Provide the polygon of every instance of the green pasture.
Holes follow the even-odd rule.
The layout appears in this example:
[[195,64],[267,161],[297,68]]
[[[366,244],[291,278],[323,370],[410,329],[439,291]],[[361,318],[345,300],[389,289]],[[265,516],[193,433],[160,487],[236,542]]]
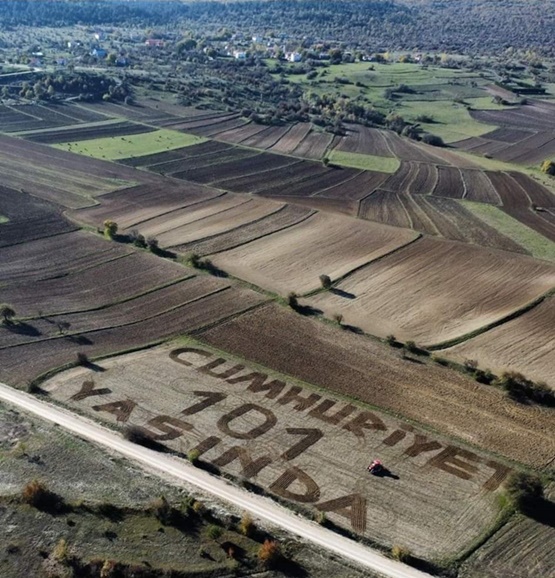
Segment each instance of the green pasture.
[[395,158],[386,157],[333,150],[330,155],[329,158],[332,163],[343,166],[364,170],[368,170],[387,173],[393,173],[397,171],[400,165],[399,159]]
[[75,142],[60,143],[52,146],[60,149],[100,159],[113,160],[146,155],[194,145],[205,141],[206,139],[193,135],[165,129],[143,134],[102,138]]
[[533,257],[544,260],[555,261],[555,243],[547,239],[538,233],[502,211],[500,208],[492,205],[462,200],[461,203],[476,216],[489,225],[518,244],[531,253]]

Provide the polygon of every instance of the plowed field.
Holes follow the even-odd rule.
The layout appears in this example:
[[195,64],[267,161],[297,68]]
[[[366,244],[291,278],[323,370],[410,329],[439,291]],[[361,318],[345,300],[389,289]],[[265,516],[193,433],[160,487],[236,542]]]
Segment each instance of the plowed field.
[[310,304],[325,311],[329,317],[337,311],[343,314],[346,322],[383,337],[391,333],[404,340],[411,339],[423,344],[433,344],[456,338],[498,320],[522,307],[555,286],[555,267],[529,258],[437,239],[424,238],[393,254],[361,269],[337,285],[338,292],[324,292],[310,299]]
[[434,195],[450,198],[460,199],[465,196],[465,188],[461,173],[461,172],[458,168],[438,167],[438,173],[439,175],[437,184],[433,192]]
[[[496,510],[491,478],[496,475],[487,458],[453,445],[448,440],[411,427],[395,442],[405,424],[380,413],[364,413],[364,408],[286,382],[289,378],[279,375],[273,390],[262,391],[253,380],[258,375],[261,384],[267,376],[253,373],[246,362],[214,354],[201,344],[194,343],[197,352],[165,346],[108,360],[102,364],[105,371],[94,375],[88,370],[80,368],[63,373],[45,384],[52,397],[115,426],[129,423],[145,427],[170,447],[185,452],[200,446],[203,459],[231,473],[253,481],[286,500],[327,511],[326,515],[342,526],[387,545],[402,542],[420,556],[434,558],[454,555],[495,519]],[[390,467],[395,478],[369,479],[364,467],[368,456],[378,452]],[[93,379],[97,395],[88,396],[83,391],[83,383]],[[170,435],[158,434],[158,430],[171,431]]]
[[555,298],[549,298],[528,312],[515,319],[455,347],[445,350],[445,354],[462,361],[466,359],[475,359],[479,361],[481,367],[487,367],[498,373],[507,370],[517,371],[534,380],[543,381],[555,389],[555,334],[553,329],[555,325]]
[[298,225],[218,255],[213,260],[216,265],[235,276],[270,290],[285,294],[291,291],[303,293],[319,287],[319,275],[326,274],[335,279],[358,267],[403,245],[414,238],[414,233],[334,215],[319,213]]
[[396,351],[375,342],[301,316],[274,305],[269,305],[204,332],[199,336],[203,341],[274,370],[390,410],[472,443],[526,463],[544,467],[555,457],[555,423],[550,410],[523,406],[511,401],[500,391],[494,388],[480,385],[468,378],[440,367],[414,363],[401,359]]

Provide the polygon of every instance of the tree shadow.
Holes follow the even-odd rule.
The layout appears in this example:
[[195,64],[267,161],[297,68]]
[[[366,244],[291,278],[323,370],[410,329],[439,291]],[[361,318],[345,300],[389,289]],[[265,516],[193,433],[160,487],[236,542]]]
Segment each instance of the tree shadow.
[[555,528],[555,502],[543,498],[536,501],[532,504],[527,505],[523,510],[524,514],[533,520],[543,525]]
[[287,558],[283,558],[275,563],[274,568],[278,570],[288,577],[297,578],[305,578],[309,576],[309,575],[305,568],[295,561]]
[[363,335],[364,331],[360,328],[352,325],[347,324],[343,324],[342,326],[344,330],[351,332],[358,335]]
[[357,298],[355,297],[357,296],[352,293],[345,291],[341,289],[331,287],[329,291],[335,295],[342,298],[349,299],[351,300]]
[[298,305],[295,309],[298,313],[304,316],[315,316],[323,314],[323,311],[310,305]]
[[415,364],[423,365],[424,363],[424,362],[418,359],[411,357],[405,355],[405,356],[402,357],[403,360],[408,361]]
[[29,324],[22,321],[16,321],[18,322],[4,323],[0,326],[3,327],[12,333],[33,337],[36,337],[42,335],[42,332],[35,327]]
[[92,340],[87,337],[83,335],[68,335],[64,336],[64,337],[73,343],[74,343],[78,345],[93,345],[94,343]]

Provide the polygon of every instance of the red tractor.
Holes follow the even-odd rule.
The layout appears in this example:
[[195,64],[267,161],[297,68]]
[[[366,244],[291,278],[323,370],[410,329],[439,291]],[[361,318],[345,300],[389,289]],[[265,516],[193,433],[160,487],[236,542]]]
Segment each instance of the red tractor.
[[382,475],[385,473],[385,469],[380,460],[375,460],[371,462],[371,464],[367,467],[367,471],[373,475]]

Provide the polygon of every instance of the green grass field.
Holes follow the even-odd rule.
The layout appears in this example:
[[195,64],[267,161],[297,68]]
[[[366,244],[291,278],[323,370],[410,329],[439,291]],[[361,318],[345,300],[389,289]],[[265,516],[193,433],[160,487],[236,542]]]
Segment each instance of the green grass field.
[[480,219],[511,239],[530,252],[535,258],[551,261],[555,261],[555,244],[541,235],[505,213],[496,206],[468,201],[459,201],[468,209]]
[[330,155],[329,158],[332,163],[343,166],[364,170],[368,170],[387,173],[393,173],[397,171],[400,165],[399,159],[384,157],[339,151],[333,150]]
[[100,159],[113,160],[146,155],[189,146],[203,142],[207,139],[193,135],[165,129],[161,129],[150,133],[117,137],[111,137],[74,142],[60,143],[52,146],[60,149]]

